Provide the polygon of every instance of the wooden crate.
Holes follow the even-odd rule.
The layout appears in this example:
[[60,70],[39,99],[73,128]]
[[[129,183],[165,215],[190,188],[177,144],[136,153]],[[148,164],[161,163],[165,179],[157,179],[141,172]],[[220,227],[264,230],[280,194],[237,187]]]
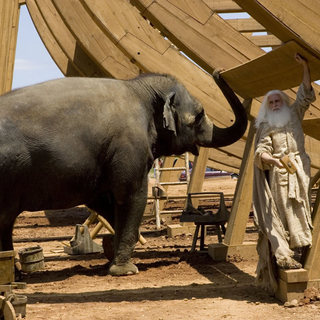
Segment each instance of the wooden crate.
[[14,264],[15,251],[0,251],[0,285],[3,284],[8,284],[15,281]]

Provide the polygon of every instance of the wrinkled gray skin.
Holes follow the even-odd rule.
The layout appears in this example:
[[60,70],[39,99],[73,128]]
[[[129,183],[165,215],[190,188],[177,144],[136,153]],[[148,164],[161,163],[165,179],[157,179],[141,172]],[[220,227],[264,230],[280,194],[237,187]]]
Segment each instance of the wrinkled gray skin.
[[196,155],[198,146],[215,147],[231,144],[242,136],[246,128],[247,122],[246,115],[239,101],[220,76],[216,80],[231,104],[236,115],[236,121],[232,127],[223,129],[216,128],[205,115],[202,105],[193,98],[183,86],[169,75],[145,75],[126,81],[110,79],[84,78],[67,78],[47,82],[16,90],[0,97],[0,250],[12,250],[12,231],[15,219],[23,211],[30,211],[69,208],[83,203],[108,219],[115,229],[114,249],[114,259],[108,271],[113,275],[122,275],[138,273],[138,268],[129,260],[138,238],[139,227],[146,203],[147,195],[147,175],[155,158],[163,155],[180,154],[189,151]]

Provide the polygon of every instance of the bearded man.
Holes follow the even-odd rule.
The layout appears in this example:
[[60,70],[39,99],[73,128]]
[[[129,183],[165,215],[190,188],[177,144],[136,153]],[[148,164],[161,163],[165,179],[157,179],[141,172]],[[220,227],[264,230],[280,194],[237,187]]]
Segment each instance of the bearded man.
[[[294,257],[294,249],[311,246],[312,240],[312,229],[309,191],[310,171],[310,159],[305,151],[304,142],[304,135],[302,127],[302,121],[304,114],[308,107],[316,98],[311,84],[309,68],[307,60],[297,53],[294,59],[303,66],[303,80],[298,90],[295,102],[290,106],[288,95],[278,90],[273,90],[267,93],[262,103],[256,122],[257,131],[256,136],[254,160],[255,164],[254,169],[253,202],[254,219],[259,231],[259,237],[257,247],[259,258],[257,269],[257,283],[270,291],[275,292],[277,288],[276,272],[278,266],[285,269],[300,268],[301,264]],[[286,155],[297,172],[289,173],[279,159]]]

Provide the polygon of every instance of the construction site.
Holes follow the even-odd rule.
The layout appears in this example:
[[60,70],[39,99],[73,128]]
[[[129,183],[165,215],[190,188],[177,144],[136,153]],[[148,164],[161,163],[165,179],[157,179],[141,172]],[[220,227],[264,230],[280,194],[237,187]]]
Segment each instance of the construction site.
[[[110,240],[115,231],[106,219],[84,205],[59,210],[25,211],[17,217],[13,231],[14,251],[0,251],[0,318],[5,320],[22,319],[32,320],[41,319],[234,319],[320,319],[320,186],[320,88],[317,83],[320,78],[320,3],[314,0],[196,0],[179,1],[175,0],[1,0],[0,5],[0,51],[0,93],[4,94],[12,89],[13,75],[20,9],[25,5],[42,41],[57,66],[65,77],[113,78],[127,80],[144,73],[165,73],[173,76],[184,85],[191,94],[201,102],[209,118],[220,127],[229,127],[234,121],[234,114],[225,98],[212,78],[212,73],[217,70],[239,98],[247,113],[248,125],[245,134],[236,142],[225,147],[211,148],[200,147],[198,157],[188,153],[157,158],[148,176],[148,196],[140,230],[140,236],[131,259],[140,271],[133,276],[115,277],[107,273],[112,260]],[[256,285],[257,250],[258,232],[253,220],[252,203],[255,129],[254,125],[264,94],[275,88],[282,90],[294,101],[302,76],[302,70],[293,60],[297,52],[309,61],[312,84],[317,98],[306,111],[302,124],[305,136],[305,148],[311,160],[312,247],[308,248],[302,268],[289,270],[278,269],[278,291],[273,295]],[[183,212],[191,206],[205,214],[198,220],[185,218]],[[32,252],[34,261],[23,264],[23,257]],[[22,273],[14,272],[18,257]],[[205,213],[213,214],[216,218],[207,220]]]

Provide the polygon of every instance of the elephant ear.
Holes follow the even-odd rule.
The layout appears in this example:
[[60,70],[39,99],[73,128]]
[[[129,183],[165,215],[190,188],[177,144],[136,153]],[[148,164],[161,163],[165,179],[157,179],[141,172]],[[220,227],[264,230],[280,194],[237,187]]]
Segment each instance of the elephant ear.
[[171,92],[167,95],[166,99],[163,112],[163,124],[164,128],[174,132],[175,136],[176,134],[176,127],[174,117],[173,104],[175,93],[176,92]]

